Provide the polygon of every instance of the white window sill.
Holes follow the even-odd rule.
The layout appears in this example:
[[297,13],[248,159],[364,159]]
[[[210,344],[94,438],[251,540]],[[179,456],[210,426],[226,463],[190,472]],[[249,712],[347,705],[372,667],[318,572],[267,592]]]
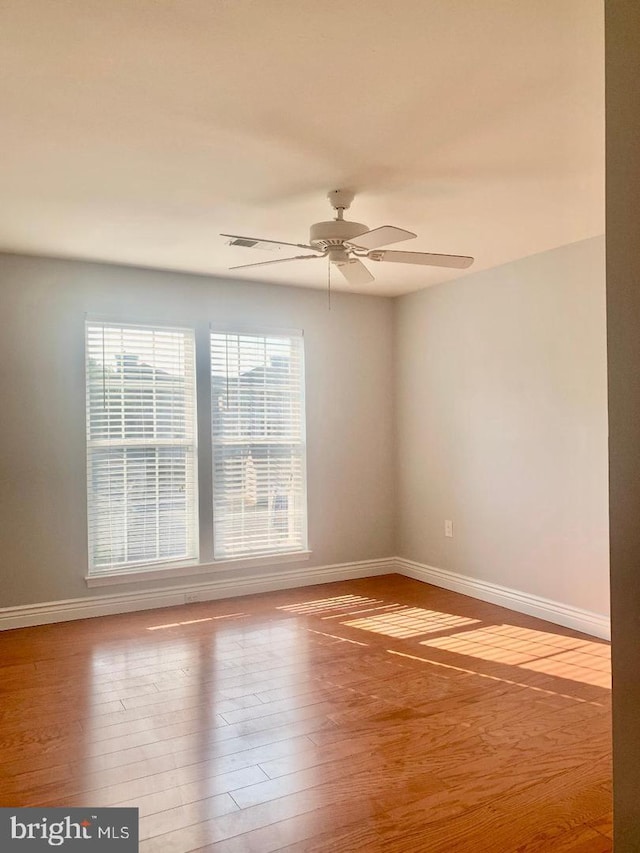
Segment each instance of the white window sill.
[[210,575],[225,569],[239,569],[278,565],[285,563],[307,561],[313,552],[307,551],[288,552],[264,556],[217,561],[205,564],[195,562],[181,563],[168,563],[163,567],[157,564],[133,569],[119,569],[101,574],[88,575],[84,578],[88,587],[95,587],[131,583],[135,583],[176,577],[200,575]]

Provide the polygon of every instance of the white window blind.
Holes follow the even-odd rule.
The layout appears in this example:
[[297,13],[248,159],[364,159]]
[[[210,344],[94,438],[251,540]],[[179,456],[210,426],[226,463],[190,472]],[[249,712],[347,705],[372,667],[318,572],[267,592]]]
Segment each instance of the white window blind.
[[195,367],[194,336],[190,330],[88,322],[86,328],[87,442],[89,553],[89,573],[102,573],[118,568],[196,558],[198,553]]
[[216,560],[274,554],[307,549],[306,512],[304,389],[303,340],[300,334],[235,334],[213,332],[211,338],[214,524],[214,551]]

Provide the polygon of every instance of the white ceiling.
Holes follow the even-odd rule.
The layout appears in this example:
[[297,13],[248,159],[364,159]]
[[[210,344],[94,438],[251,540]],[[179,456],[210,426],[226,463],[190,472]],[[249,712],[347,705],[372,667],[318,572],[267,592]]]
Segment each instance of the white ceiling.
[[[231,276],[227,266],[271,257],[254,250],[228,247],[219,231],[306,243],[311,222],[331,218],[326,191],[349,186],[359,193],[348,216],[372,227],[390,223],[419,233],[404,249],[474,255],[472,272],[604,232],[604,91],[603,8],[599,0],[308,0],[5,0],[0,5],[0,248],[11,251],[86,258]],[[465,274],[458,271],[370,263],[377,281],[358,290],[393,296]],[[252,279],[313,287],[326,286],[326,264],[319,260],[255,269]]]

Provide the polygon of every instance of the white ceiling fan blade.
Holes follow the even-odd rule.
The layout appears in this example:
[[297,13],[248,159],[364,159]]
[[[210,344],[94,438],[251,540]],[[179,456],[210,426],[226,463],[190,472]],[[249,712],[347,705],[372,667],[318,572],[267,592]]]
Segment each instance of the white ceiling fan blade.
[[239,265],[229,267],[229,269],[238,269],[282,263],[295,260],[316,258],[322,257],[322,255],[301,255],[297,256],[272,260]]
[[374,249],[386,245],[414,238],[418,236],[412,232],[392,226],[385,225],[371,230],[348,241],[352,245],[358,248],[369,249]]
[[265,246],[261,246],[261,244],[269,244],[274,247],[281,246],[288,246],[302,248],[315,251],[322,251],[315,247],[307,244],[291,243],[282,241],[278,241],[261,238],[248,237],[240,235],[224,234],[219,235],[231,238],[229,245],[251,248],[268,248]]
[[374,281],[374,277],[360,260],[356,258],[344,262],[340,262],[335,264],[350,285],[361,285]]
[[408,252],[389,250],[369,252],[367,256],[370,260],[387,262],[404,263],[433,266],[463,269],[468,268],[474,261],[474,257],[443,254],[438,254],[415,252]]

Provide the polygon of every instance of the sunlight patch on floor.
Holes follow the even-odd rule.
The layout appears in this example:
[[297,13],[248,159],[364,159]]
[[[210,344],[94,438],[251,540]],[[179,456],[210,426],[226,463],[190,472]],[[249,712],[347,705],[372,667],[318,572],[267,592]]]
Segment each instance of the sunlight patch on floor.
[[345,626],[373,632],[387,636],[405,639],[425,634],[448,630],[466,625],[478,624],[479,620],[447,613],[419,608],[411,608],[407,607],[399,611],[350,620],[343,623]]
[[184,620],[171,623],[167,623],[154,626],[147,626],[145,630],[152,631],[186,625],[195,624],[212,621],[219,621],[225,619],[243,618],[247,614],[241,613],[234,613],[224,615],[200,618],[201,619]]
[[279,610],[298,615],[317,615],[338,610],[342,610],[357,606],[373,606],[385,604],[381,600],[355,595],[342,595],[323,599],[319,599],[288,605],[284,605],[277,608]]
[[333,639],[337,641],[350,643],[355,645],[362,646],[366,646],[369,644],[366,643],[343,637],[336,635],[318,631],[311,629],[307,629],[310,633]]
[[495,625],[448,636],[423,640],[421,645],[483,660],[516,666],[526,669],[601,687],[610,687],[608,646],[588,640],[508,625]]

